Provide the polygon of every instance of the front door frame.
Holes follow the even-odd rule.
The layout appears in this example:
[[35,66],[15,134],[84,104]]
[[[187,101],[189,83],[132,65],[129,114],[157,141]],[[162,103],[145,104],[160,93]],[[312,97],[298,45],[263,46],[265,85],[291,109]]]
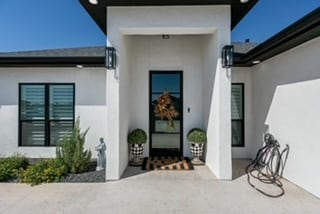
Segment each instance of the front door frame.
[[149,152],[150,156],[156,156],[157,154],[152,151],[152,128],[151,117],[153,116],[152,107],[152,75],[155,74],[179,74],[180,76],[180,88],[181,110],[180,115],[181,113],[180,120],[180,149],[178,153],[178,154],[181,158],[183,155],[183,122],[184,124],[183,117],[184,104],[183,99],[183,71],[181,70],[150,70],[149,73]]

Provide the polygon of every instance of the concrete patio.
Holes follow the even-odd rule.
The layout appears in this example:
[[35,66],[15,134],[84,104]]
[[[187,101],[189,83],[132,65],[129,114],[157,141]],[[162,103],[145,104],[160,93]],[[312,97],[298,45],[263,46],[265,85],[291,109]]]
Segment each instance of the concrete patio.
[[[238,174],[233,181],[218,181],[206,166],[201,166],[192,171],[158,171],[146,172],[130,166],[121,180],[117,181],[110,181],[105,183],[87,184],[66,184],[62,183],[48,184],[32,187],[25,184],[16,184],[0,183],[0,213],[42,213],[110,213],[114,214],[119,213],[123,214],[130,213],[232,213],[319,213],[320,207],[320,200],[302,189],[287,181],[283,180],[284,185],[286,192],[283,197],[276,199],[269,198],[257,192],[248,185],[246,179],[246,175],[241,175],[243,171],[238,170],[233,174]],[[243,165],[247,162],[237,162],[237,166]]]

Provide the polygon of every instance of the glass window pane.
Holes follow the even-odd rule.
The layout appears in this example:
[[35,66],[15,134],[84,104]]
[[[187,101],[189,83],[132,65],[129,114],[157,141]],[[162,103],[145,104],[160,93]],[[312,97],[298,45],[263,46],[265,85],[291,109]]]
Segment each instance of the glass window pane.
[[22,130],[21,135],[21,145],[24,146],[44,146],[45,144],[45,125],[44,121],[33,121],[31,122],[22,122],[21,126]]
[[21,119],[24,120],[43,120],[45,116],[45,86],[43,85],[21,85]]
[[165,91],[169,92],[170,94],[173,93],[180,93],[180,74],[174,74],[167,73],[169,74],[153,74],[152,77],[152,92],[154,93],[156,92],[161,93]]
[[152,136],[152,148],[157,149],[172,149],[172,150],[181,148],[180,147],[180,134],[163,134],[153,133]]
[[232,85],[231,105],[232,115],[232,119],[243,119],[243,86],[241,85]]
[[51,145],[55,145],[60,141],[66,136],[70,136],[71,132],[72,134],[73,126],[73,122],[69,121],[60,121],[58,122],[51,122],[50,125],[50,132],[51,134],[50,139],[50,143]]
[[73,120],[74,112],[73,113],[74,107],[73,109],[74,102],[73,104],[74,89],[73,85],[51,85],[50,88],[50,120]]
[[243,146],[243,141],[242,143],[243,139],[243,126],[242,128],[243,124],[242,121],[232,121],[232,146]]

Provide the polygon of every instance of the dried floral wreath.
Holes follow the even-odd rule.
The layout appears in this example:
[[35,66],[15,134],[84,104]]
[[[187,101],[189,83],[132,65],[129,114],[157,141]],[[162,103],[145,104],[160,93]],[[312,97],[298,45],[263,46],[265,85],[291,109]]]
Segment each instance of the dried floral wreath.
[[175,109],[173,100],[171,96],[168,91],[164,91],[162,95],[158,98],[158,101],[155,108],[155,114],[161,118],[161,120],[166,119],[168,120],[168,127],[175,128],[174,124],[173,119],[177,117],[179,114],[176,109]]

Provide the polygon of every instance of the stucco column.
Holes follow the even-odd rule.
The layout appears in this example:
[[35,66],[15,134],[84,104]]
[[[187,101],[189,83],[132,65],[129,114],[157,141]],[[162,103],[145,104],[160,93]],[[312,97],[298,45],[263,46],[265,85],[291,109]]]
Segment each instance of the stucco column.
[[106,95],[107,105],[107,147],[106,180],[116,180],[120,178],[119,171],[119,123],[120,119],[119,110],[119,92],[120,94],[119,85],[119,79],[117,70],[107,70],[107,91]]
[[219,178],[228,180],[232,178],[232,168],[231,133],[231,69],[222,68],[221,63],[218,63],[217,72],[220,74],[216,76],[219,78],[219,94],[218,98],[219,102],[218,126],[219,130],[218,144],[219,164]]

